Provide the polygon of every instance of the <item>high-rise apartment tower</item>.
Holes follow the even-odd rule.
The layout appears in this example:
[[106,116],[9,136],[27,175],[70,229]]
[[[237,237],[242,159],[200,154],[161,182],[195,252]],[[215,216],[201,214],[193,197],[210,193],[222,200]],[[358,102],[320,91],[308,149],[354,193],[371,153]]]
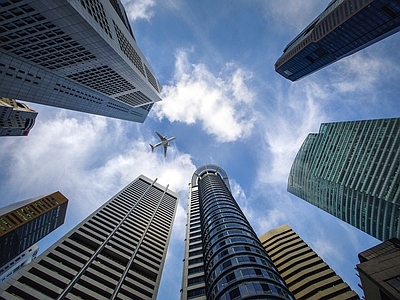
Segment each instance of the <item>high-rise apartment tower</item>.
[[291,81],[295,81],[316,71],[334,62],[352,54],[400,30],[400,3],[396,0],[333,0],[328,4],[327,8],[285,47],[282,55],[275,64],[275,70],[280,74]]
[[50,2],[43,0],[5,0],[0,2],[0,83],[0,96],[115,118],[139,122],[144,121],[154,102],[161,100],[160,95],[161,87],[150,65],[138,47],[126,14],[120,0],[54,0]]
[[27,136],[34,125],[37,114],[37,112],[27,106],[27,105],[17,101],[14,99],[4,98],[0,97],[0,136]]
[[356,293],[314,252],[288,225],[284,225],[271,230],[260,236],[260,241],[288,287],[296,299],[307,299],[311,300],[324,299],[328,299],[355,300],[360,299]]
[[68,203],[68,199],[58,191],[51,194],[18,202],[9,205],[0,209],[0,267],[8,263],[24,251],[64,223]]
[[141,175],[103,205],[27,266],[19,271],[0,287],[0,299],[66,299],[86,299],[90,300],[111,299],[156,299],[170,235],[177,204],[177,195],[165,187]]
[[294,299],[291,295],[262,246],[259,240],[231,193],[228,177],[223,169],[215,165],[205,165],[195,170],[189,189],[189,196],[187,225],[181,295],[181,299],[213,300],[218,299]]
[[288,191],[363,231],[383,241],[393,237],[400,238],[400,118],[383,119],[330,123],[322,123],[318,133],[309,134],[297,154],[292,166],[288,181]]

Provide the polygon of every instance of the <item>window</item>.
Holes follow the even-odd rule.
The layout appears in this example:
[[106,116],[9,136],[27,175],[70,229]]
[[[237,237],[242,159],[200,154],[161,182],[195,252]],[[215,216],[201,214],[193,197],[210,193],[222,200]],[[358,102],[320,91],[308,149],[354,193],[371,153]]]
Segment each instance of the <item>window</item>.
[[231,273],[226,276],[226,281],[229,282],[236,279],[234,272]]
[[400,276],[396,277],[395,277],[388,280],[385,281],[398,292],[400,292]]
[[231,299],[235,299],[235,298],[240,296],[240,293],[239,288],[237,288],[233,289],[233,290],[229,292],[229,295]]

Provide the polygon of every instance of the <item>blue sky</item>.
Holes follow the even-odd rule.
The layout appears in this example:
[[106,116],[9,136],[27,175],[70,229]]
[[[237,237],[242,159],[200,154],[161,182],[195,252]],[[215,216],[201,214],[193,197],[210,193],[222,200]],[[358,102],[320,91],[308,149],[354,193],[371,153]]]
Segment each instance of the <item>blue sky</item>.
[[[138,45],[152,66],[163,87],[163,101],[156,104],[144,124],[138,124],[33,104],[29,105],[39,112],[35,126],[27,137],[1,138],[0,143],[0,203],[3,207],[9,203],[60,190],[70,201],[65,224],[39,243],[41,252],[141,173],[164,185],[168,185],[181,196],[160,288],[158,299],[178,299],[180,290],[188,190],[188,184],[195,169],[206,163],[218,164],[227,172],[236,199],[258,235],[287,222],[356,292],[360,293],[355,269],[359,252],[380,242],[286,192],[287,176],[296,153],[309,132],[318,132],[320,123],[327,122],[379,118],[399,117],[400,75],[400,35],[396,34],[295,83],[286,80],[274,71],[274,64],[286,45],[325,8],[329,1],[311,0],[305,1],[287,0],[283,6],[281,1],[246,0],[218,1],[144,0],[125,2]],[[163,134],[177,137],[164,160],[161,148],[152,153],[148,144],[158,142],[154,130]]]

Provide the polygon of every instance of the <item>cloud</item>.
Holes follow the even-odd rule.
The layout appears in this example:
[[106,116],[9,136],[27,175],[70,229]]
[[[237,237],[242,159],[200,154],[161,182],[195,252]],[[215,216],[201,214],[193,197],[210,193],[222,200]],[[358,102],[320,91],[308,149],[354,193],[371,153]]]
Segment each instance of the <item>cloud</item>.
[[18,191],[20,199],[7,199],[7,201],[17,201],[59,190],[70,200],[68,217],[82,219],[98,207],[134,179],[141,174],[153,179],[158,178],[157,182],[165,186],[169,184],[169,189],[186,196],[186,189],[189,179],[196,168],[191,161],[190,155],[181,153],[174,147],[169,148],[168,156],[165,160],[162,153],[151,153],[150,147],[143,137],[146,131],[136,130],[136,136],[132,138],[127,134],[138,128],[139,124],[129,123],[97,116],[87,115],[80,119],[75,112],[59,113],[55,116],[45,116],[41,115],[28,138],[11,139],[5,140],[0,145],[0,150],[3,155],[0,162],[4,167],[0,173],[3,186],[7,186],[10,191]]
[[170,122],[182,122],[188,124],[193,124],[200,122],[203,129],[209,134],[213,136],[220,142],[231,142],[245,137],[249,135],[254,125],[255,118],[255,114],[252,109],[254,94],[246,84],[251,78],[252,74],[237,67],[232,63],[226,64],[226,70],[224,70],[218,75],[212,74],[204,64],[190,64],[186,52],[181,50],[177,52],[176,57],[175,72],[173,82],[163,87],[163,100],[155,105],[152,112],[161,120],[166,117]]
[[[260,116],[260,123],[258,127],[263,129],[259,134],[262,134],[265,141],[259,160],[260,160],[259,177],[260,181],[274,183],[281,183],[286,182],[293,160],[303,141],[310,132],[317,132],[321,123],[329,120],[324,111],[321,102],[329,102],[328,95],[324,88],[312,82],[303,82],[303,85],[295,85],[291,84],[287,93],[276,92],[275,96],[276,102],[269,107],[267,111]],[[264,155],[269,152],[272,155]]]
[[397,72],[396,67],[388,60],[383,57],[374,55],[370,55],[368,51],[361,51],[363,52],[358,52],[335,63],[335,68],[330,68],[332,83],[334,87],[337,91],[342,93],[355,92],[364,92],[372,90],[380,78],[385,77],[389,77]]
[[150,9],[155,5],[155,0],[122,0],[122,2],[124,6],[127,13],[128,17],[131,21],[134,21],[140,19],[144,19],[149,20],[153,17],[154,13],[155,12]]
[[307,1],[303,2],[295,0],[285,1],[285,5],[281,5],[281,3],[273,1],[266,1],[264,7],[265,16],[266,20],[272,20],[274,27],[287,30],[288,27],[293,29],[296,32],[294,37],[299,33],[319,15],[323,11],[327,4],[323,4],[319,1]]

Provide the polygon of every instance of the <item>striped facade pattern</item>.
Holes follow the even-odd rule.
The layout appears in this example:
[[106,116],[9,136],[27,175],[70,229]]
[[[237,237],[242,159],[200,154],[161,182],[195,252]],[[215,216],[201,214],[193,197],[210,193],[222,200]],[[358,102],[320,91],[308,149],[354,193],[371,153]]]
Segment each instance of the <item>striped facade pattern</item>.
[[252,228],[231,194],[228,178],[224,170],[215,165],[206,165],[201,167],[194,173],[190,187],[188,220],[185,244],[185,252],[181,295],[181,299],[205,299],[209,300],[218,299],[224,300],[237,299],[293,299],[269,258],[266,254]]
[[143,123],[154,103],[161,100],[161,87],[150,65],[139,48],[134,37],[124,8],[120,0],[1,0],[0,5],[0,83],[0,96],[115,118]]
[[400,118],[384,119],[331,123],[323,123],[318,134],[311,134],[307,137],[296,156],[291,169],[288,181],[288,191],[363,231],[383,241],[393,237],[400,238]]
[[313,300],[322,299],[353,300],[359,299],[358,295],[330,268],[288,225],[284,225],[269,231],[260,237],[260,241],[265,249],[295,298],[300,300],[305,299]]
[[275,70],[284,77],[290,80],[295,81],[360,50],[400,30],[400,3],[396,0],[333,0],[328,4],[327,8],[285,47],[282,55],[275,64]]
[[25,267],[0,287],[0,299],[86,299],[90,300],[111,299],[156,299],[170,235],[177,204],[177,195],[173,192],[142,175],[141,175],[37,258],[34,262]]

